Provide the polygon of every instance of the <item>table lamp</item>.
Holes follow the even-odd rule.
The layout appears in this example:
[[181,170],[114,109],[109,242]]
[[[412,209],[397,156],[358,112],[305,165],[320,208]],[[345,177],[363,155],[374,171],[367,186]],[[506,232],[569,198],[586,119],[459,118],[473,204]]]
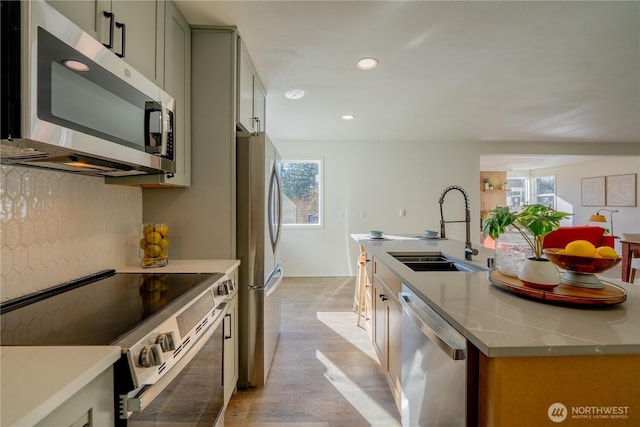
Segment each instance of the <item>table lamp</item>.
[[606,209],[602,208],[604,209],[599,209],[596,213],[596,214],[590,216],[589,221],[592,222],[604,222],[606,223],[607,221],[605,216],[601,214],[602,211],[609,212],[610,214],[611,233],[611,235],[615,237],[614,233],[613,224],[613,213],[618,213],[618,210],[612,210]]

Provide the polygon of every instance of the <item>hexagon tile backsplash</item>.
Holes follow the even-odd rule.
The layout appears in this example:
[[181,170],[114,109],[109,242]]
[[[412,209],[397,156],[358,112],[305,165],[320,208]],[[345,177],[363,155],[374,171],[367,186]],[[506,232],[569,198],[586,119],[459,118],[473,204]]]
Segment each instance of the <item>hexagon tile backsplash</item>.
[[108,185],[100,178],[28,168],[2,165],[0,169],[0,237],[1,241],[0,264],[0,300],[4,301],[44,289],[66,281],[125,264],[131,253],[130,243],[142,220],[142,194],[139,188]]

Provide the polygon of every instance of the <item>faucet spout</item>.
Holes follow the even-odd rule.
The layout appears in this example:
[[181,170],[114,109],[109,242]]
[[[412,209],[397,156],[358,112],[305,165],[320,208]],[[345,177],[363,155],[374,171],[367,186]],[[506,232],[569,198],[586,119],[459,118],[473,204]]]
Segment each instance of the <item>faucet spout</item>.
[[[473,248],[471,242],[471,222],[469,206],[469,199],[467,193],[462,187],[453,185],[446,188],[442,193],[439,200],[440,208],[440,238],[446,238],[446,230],[445,223],[461,222],[465,222],[466,226],[465,253],[465,260],[472,260],[472,255],[478,255],[478,250]],[[445,196],[452,190],[456,190],[462,193],[465,205],[465,219],[456,221],[445,221],[443,211],[443,207]]]

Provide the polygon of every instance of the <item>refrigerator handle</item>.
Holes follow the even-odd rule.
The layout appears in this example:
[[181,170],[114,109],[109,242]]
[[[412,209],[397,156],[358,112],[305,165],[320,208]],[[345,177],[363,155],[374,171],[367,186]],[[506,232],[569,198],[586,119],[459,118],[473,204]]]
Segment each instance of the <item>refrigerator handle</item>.
[[267,283],[265,287],[265,298],[267,298],[276,291],[283,279],[283,270],[280,264],[279,264]]

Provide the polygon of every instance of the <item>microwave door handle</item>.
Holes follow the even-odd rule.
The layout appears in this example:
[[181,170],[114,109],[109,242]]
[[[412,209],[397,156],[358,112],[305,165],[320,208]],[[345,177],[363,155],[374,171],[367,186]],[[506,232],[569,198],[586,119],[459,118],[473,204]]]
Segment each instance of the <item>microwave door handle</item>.
[[161,122],[162,122],[161,145],[161,156],[166,156],[167,154],[168,138],[168,134],[169,122],[166,103],[162,102],[161,105],[161,113],[162,117]]

